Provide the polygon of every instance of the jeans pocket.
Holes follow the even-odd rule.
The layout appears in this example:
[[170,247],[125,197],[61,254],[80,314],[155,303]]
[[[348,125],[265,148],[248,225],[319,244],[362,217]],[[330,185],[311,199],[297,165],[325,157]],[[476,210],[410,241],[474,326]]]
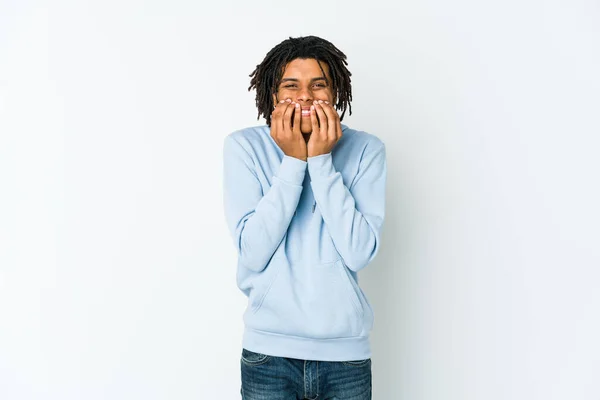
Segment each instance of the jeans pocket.
[[370,363],[371,361],[370,357],[369,359],[359,360],[343,361],[342,363],[349,366],[356,367],[364,366]]
[[261,353],[253,352],[244,348],[242,350],[241,361],[245,364],[249,366],[256,366],[261,365],[267,362],[270,358],[270,356]]

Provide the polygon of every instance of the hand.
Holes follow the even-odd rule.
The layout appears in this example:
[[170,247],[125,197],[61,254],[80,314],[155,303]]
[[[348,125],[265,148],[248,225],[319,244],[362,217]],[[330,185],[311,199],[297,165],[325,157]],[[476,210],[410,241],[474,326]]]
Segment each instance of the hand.
[[275,107],[271,117],[271,127],[270,134],[278,145],[286,155],[305,161],[307,160],[307,144],[300,130],[301,120],[301,109],[299,104],[291,101],[291,99],[281,100]]
[[313,106],[311,106],[311,114],[312,132],[309,140],[307,144],[307,151],[308,157],[324,154],[331,152],[336,143],[342,136],[342,130],[339,116],[336,110],[326,101],[319,100],[314,102]]

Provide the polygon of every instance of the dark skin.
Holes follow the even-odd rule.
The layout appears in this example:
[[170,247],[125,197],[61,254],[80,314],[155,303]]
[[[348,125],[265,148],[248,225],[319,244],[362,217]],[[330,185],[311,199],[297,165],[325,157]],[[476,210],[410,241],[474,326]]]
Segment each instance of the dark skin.
[[287,64],[280,84],[273,98],[275,106],[272,114],[271,125],[271,135],[276,142],[286,155],[306,161],[310,157],[330,153],[342,135],[342,130],[339,115],[331,104],[335,104],[335,97],[327,64],[313,59],[296,59]]

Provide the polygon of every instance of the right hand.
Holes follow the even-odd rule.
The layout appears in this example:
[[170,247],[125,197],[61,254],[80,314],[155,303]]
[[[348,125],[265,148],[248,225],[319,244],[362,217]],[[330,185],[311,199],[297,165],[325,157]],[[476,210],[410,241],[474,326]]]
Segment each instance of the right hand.
[[298,103],[292,102],[290,98],[286,100],[281,100],[274,108],[271,118],[271,128],[270,133],[272,137],[278,145],[287,156],[294,157],[304,161],[307,161],[307,144],[300,130],[301,120],[301,109]]

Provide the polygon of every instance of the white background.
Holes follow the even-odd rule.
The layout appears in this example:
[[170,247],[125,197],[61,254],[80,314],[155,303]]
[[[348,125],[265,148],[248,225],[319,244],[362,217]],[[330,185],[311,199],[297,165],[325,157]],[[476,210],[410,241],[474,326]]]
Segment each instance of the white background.
[[600,398],[600,158],[600,4],[593,0],[558,0],[359,2],[220,1],[207,4],[196,1],[0,1],[0,399],[112,399],[239,399],[242,322],[245,299],[235,285],[235,251],[225,223],[222,205],[222,142],[231,131],[258,124],[248,76],[271,48],[287,37],[312,34],[329,39],[347,54],[354,88],[353,115],[343,123],[378,135],[388,146],[387,210],[381,253],[359,276],[376,313],[372,336],[374,399],[441,400],[593,400]]

